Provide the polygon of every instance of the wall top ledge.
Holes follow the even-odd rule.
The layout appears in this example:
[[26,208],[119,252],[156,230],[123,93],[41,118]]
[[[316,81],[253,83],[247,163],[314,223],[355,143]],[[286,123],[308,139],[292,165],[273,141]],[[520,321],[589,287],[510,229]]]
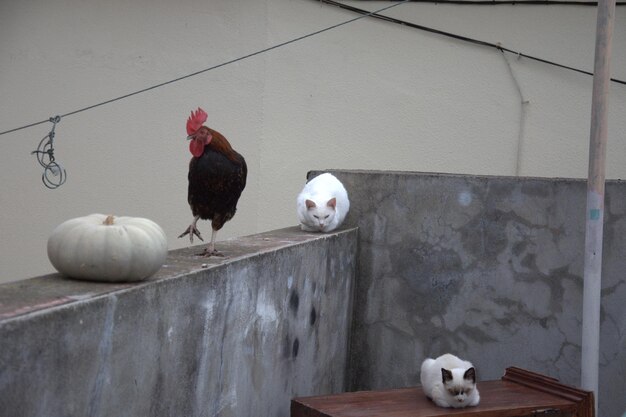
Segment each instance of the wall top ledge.
[[[328,172],[339,175],[343,173],[385,177],[393,177],[397,176],[412,177],[442,178],[481,179],[500,180],[521,182],[528,181],[560,182],[573,183],[587,183],[587,178],[549,177],[519,176],[456,173],[436,172],[410,171],[378,170],[343,169],[330,169],[326,170],[309,170],[307,177],[315,176],[325,172]],[[606,179],[606,184],[624,184],[626,179]]]
[[282,249],[318,240],[333,239],[347,233],[355,233],[356,229],[345,228],[327,234],[302,232],[297,226],[218,242],[218,248],[226,256],[206,258],[197,255],[205,245],[201,245],[170,251],[163,267],[153,276],[144,281],[111,283],[82,281],[70,279],[58,273],[51,274],[19,281],[0,284],[0,326],[28,315],[42,313],[48,310],[76,303],[83,302],[109,294],[138,289],[164,281],[178,278],[215,268],[223,267],[238,261]]

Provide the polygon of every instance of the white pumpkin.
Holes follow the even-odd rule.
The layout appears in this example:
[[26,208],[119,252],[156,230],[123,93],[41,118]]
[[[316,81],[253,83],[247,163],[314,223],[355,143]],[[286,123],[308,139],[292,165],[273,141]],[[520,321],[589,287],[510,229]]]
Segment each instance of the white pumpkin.
[[110,282],[125,281],[137,281],[145,279],[157,272],[165,261],[167,254],[167,239],[161,227],[152,221],[144,218],[107,216],[102,214],[92,214],[87,216],[71,219],[57,226],[48,240],[47,249],[49,260],[59,272],[71,278]]

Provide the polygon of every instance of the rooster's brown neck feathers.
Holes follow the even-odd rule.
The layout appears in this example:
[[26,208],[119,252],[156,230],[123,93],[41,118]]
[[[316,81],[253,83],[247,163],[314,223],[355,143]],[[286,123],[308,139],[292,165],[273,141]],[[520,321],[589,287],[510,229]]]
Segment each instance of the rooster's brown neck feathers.
[[206,145],[214,150],[219,152],[226,156],[229,160],[236,163],[240,163],[238,155],[234,150],[226,138],[220,133],[212,129],[208,128],[212,136],[212,139],[208,145]]

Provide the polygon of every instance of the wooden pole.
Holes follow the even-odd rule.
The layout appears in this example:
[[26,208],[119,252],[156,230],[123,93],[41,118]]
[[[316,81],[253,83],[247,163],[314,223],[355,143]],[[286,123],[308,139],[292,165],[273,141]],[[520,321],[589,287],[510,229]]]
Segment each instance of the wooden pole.
[[610,81],[610,65],[612,36],[615,12],[615,0],[600,0],[598,4],[592,103],[589,156],[589,169],[587,189],[587,201],[585,247],[582,341],[581,374],[581,383],[583,388],[594,392],[596,400],[596,416],[597,414],[599,358],[601,281],[605,180],[605,168],[607,133],[608,92]]

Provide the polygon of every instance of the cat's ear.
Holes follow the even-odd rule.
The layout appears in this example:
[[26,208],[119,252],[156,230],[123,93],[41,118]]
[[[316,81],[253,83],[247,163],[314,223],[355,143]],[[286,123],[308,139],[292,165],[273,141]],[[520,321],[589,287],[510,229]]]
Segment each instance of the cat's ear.
[[470,367],[464,374],[464,380],[469,380],[473,382],[474,384],[476,381],[476,374],[475,369],[474,367]]
[[332,198],[327,202],[327,206],[332,208],[335,209],[336,207],[336,198]]
[[305,202],[307,209],[311,209],[316,207],[316,205],[314,201],[307,199]]
[[453,380],[453,376],[451,371],[444,368],[441,368],[442,377],[442,381],[444,384],[449,381],[451,381]]

